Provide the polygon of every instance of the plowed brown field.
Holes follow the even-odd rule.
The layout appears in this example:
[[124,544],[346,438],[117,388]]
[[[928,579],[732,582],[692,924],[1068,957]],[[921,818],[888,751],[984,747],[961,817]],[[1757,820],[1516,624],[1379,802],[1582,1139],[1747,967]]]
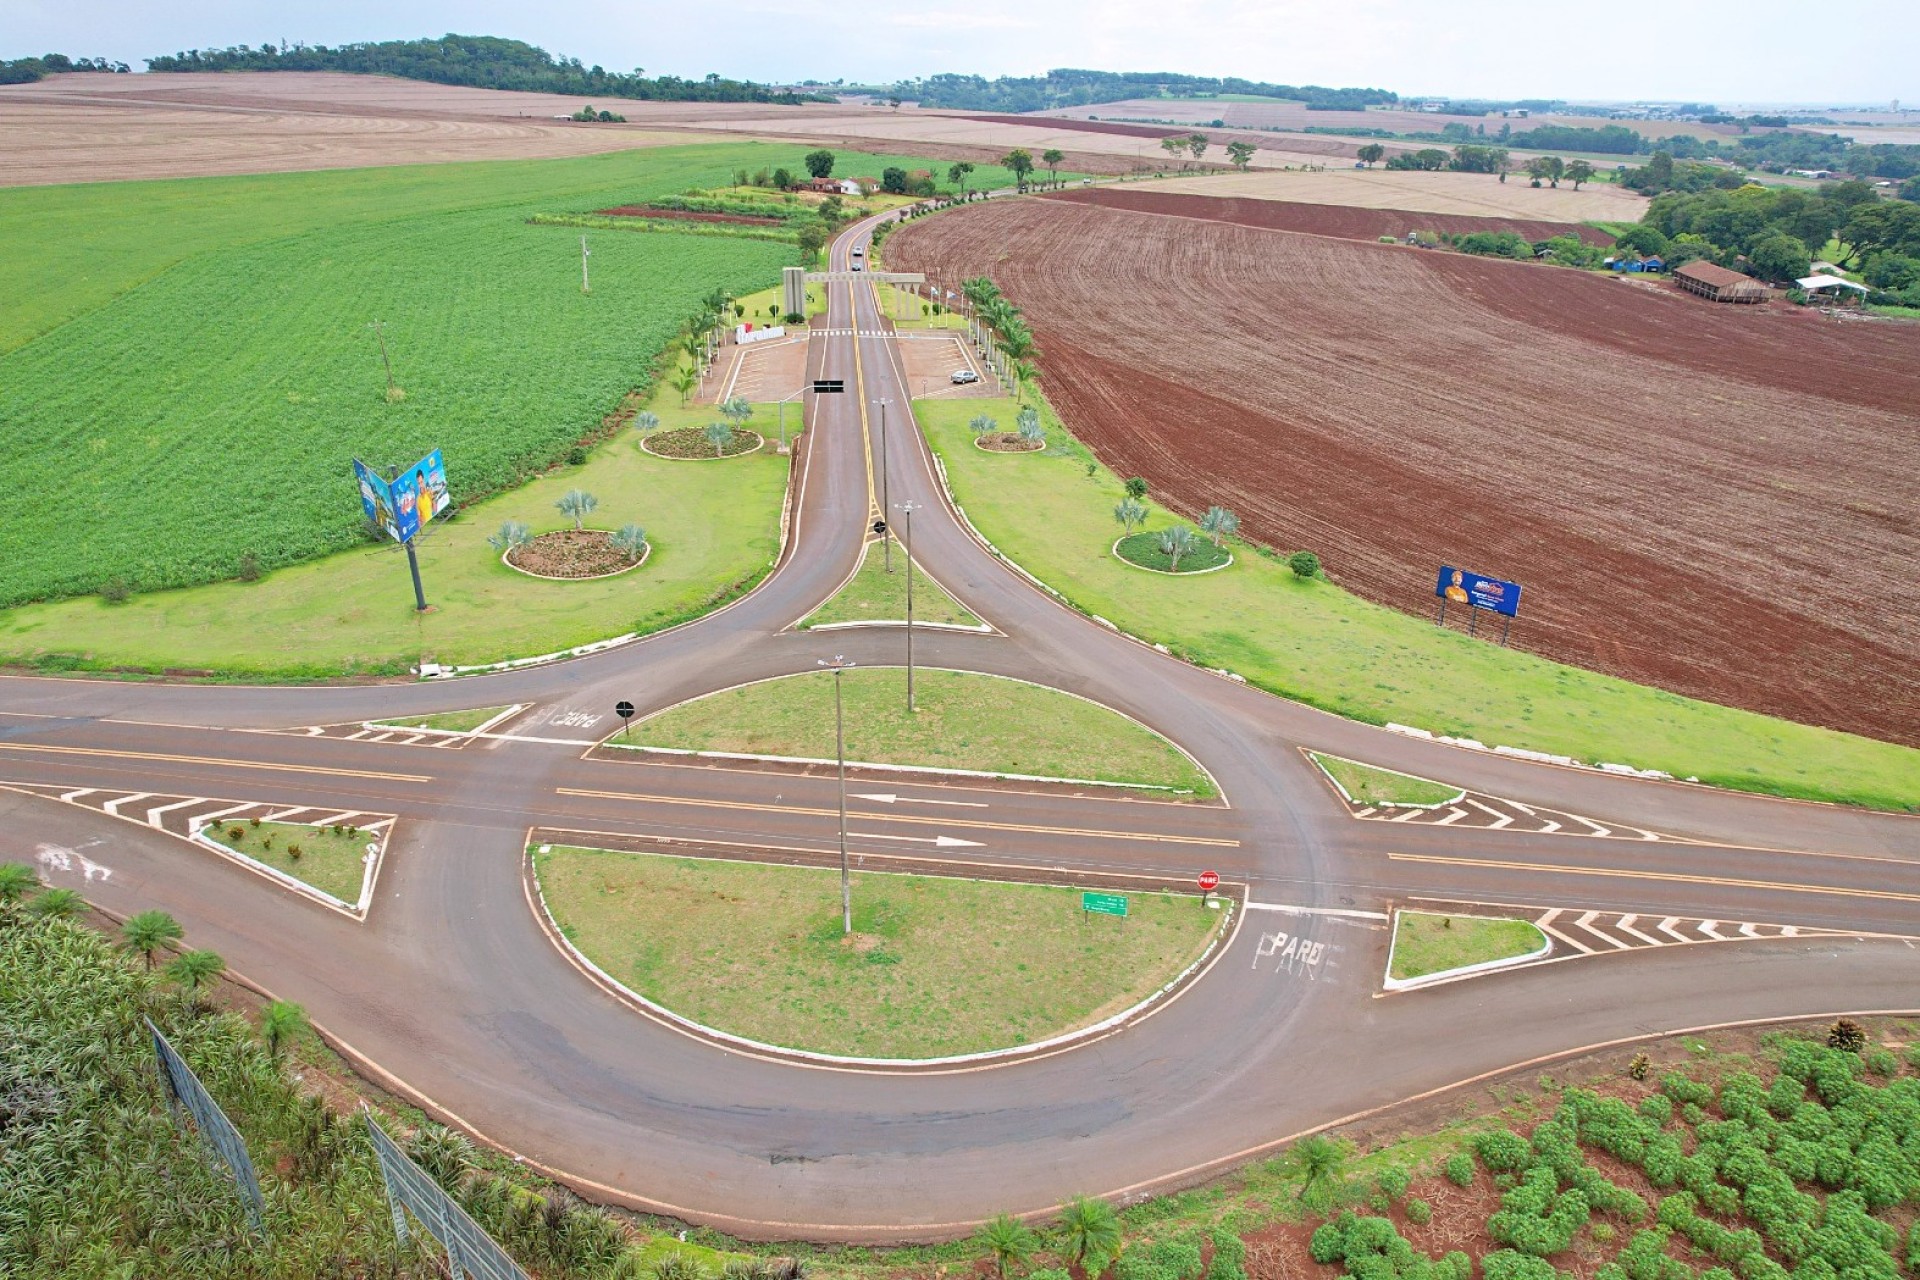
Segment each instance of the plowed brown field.
[[988,272],[1034,322],[1050,395],[1072,429],[1120,473],[1147,476],[1157,497],[1191,513],[1217,501],[1238,511],[1246,534],[1279,548],[1313,547],[1339,581],[1369,598],[1419,615],[1430,612],[1435,568],[1445,562],[1522,581],[1528,594],[1514,645],[1690,695],[1906,743],[1920,745],[1920,522],[1912,487],[1920,465],[1920,327],[1862,322],[1841,325],[1789,308],[1729,308],[1584,273],[1051,200],[982,203],[910,224],[889,240],[889,264],[946,282]]
[[1374,242],[1383,235],[1404,239],[1408,231],[1425,230],[1450,234],[1510,230],[1533,242],[1571,233],[1596,246],[1611,246],[1614,237],[1592,226],[1504,217],[1483,217],[1239,198],[1167,194],[1150,190],[1099,188],[1047,197],[1110,208]]

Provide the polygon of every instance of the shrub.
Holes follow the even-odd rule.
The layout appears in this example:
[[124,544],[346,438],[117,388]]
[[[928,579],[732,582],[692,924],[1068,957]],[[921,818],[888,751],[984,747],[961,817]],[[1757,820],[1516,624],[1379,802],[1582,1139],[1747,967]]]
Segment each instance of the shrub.
[[244,836],[245,832],[243,828],[236,826],[229,829],[228,834],[229,839],[236,841],[241,840]]
[[1213,1257],[1207,1268],[1205,1280],[1247,1280],[1244,1266],[1246,1247],[1240,1236],[1223,1226],[1214,1228],[1209,1236],[1214,1250]]
[[1700,1103],[1686,1102],[1681,1109],[1682,1118],[1687,1124],[1697,1126],[1706,1120],[1706,1114]]
[[1432,1215],[1432,1209],[1428,1202],[1419,1198],[1412,1198],[1406,1201],[1405,1210],[1408,1220],[1415,1225],[1424,1226],[1430,1222]]
[[1486,1254],[1481,1263],[1484,1280],[1557,1280],[1558,1274],[1551,1264],[1542,1259],[1510,1249],[1505,1249]]
[[1443,1167],[1443,1173],[1447,1180],[1457,1186],[1464,1188],[1470,1186],[1474,1179],[1475,1172],[1472,1158],[1465,1153],[1456,1153],[1447,1158]]
[[1883,1048],[1877,1048],[1863,1055],[1863,1061],[1867,1071],[1874,1075],[1885,1078],[1895,1075],[1899,1068],[1899,1061],[1895,1054]]
[[1345,1256],[1345,1230],[1338,1222],[1327,1222],[1315,1230],[1309,1240],[1309,1254],[1316,1263],[1329,1264],[1343,1260]]
[[123,604],[132,594],[132,588],[123,578],[113,577],[106,582],[99,588],[99,595],[104,602],[111,605]]
[[1498,1130],[1478,1135],[1473,1142],[1474,1149],[1483,1164],[1492,1172],[1498,1173],[1524,1170],[1531,1162],[1531,1150],[1526,1141],[1510,1131]]
[[1826,1042],[1829,1047],[1851,1053],[1859,1053],[1864,1049],[1867,1042],[1867,1034],[1864,1027],[1853,1019],[1842,1018],[1832,1023],[1827,1032]]
[[1629,1064],[1628,1071],[1630,1078],[1638,1081],[1646,1079],[1650,1071],[1651,1063],[1649,1055],[1644,1052],[1639,1052],[1634,1055]]
[[1662,1077],[1660,1084],[1661,1091],[1678,1103],[1704,1105],[1712,1100],[1714,1091],[1710,1085],[1696,1081],[1679,1072],[1671,1072]]
[[1664,1127],[1671,1122],[1674,1108],[1672,1099],[1664,1094],[1653,1094],[1642,1100],[1638,1108],[1638,1115],[1660,1127]]
[[1201,1251],[1196,1241],[1190,1233],[1125,1250],[1114,1264],[1115,1280],[1199,1280],[1202,1270]]
[[303,855],[303,848],[298,844],[290,843],[286,848],[286,852],[289,858],[294,861],[298,861]]
[[588,450],[582,445],[576,444],[569,449],[566,456],[567,465],[578,466],[584,465],[588,459]]
[[1380,1191],[1391,1200],[1396,1201],[1406,1195],[1411,1181],[1403,1170],[1389,1169],[1379,1175],[1377,1182]]
[[258,556],[253,552],[249,551],[242,554],[238,567],[238,576],[241,581],[248,582],[258,581],[263,574]]
[[1288,567],[1298,579],[1313,579],[1321,573],[1322,565],[1318,555],[1310,551],[1300,550],[1289,555],[1286,562]]

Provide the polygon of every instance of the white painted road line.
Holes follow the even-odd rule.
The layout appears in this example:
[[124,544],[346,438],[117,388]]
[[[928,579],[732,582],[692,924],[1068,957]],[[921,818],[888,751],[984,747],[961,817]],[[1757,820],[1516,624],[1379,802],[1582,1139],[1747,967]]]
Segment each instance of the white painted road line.
[[1601,914],[1596,910],[1591,910],[1584,913],[1575,921],[1575,925],[1589,934],[1609,943],[1617,949],[1629,949],[1630,944],[1608,934],[1594,927],[1593,921]]
[[102,807],[102,811],[118,818],[124,816],[118,811],[120,805],[146,799],[153,798],[153,793],[141,793],[137,792],[123,795],[108,801]]
[[162,826],[162,816],[169,812],[201,803],[200,799],[196,797],[191,797],[186,799],[178,800],[148,809],[145,820],[147,825],[157,829]]
[[1663,945],[1658,939],[1633,927],[1634,923],[1640,918],[1636,915],[1630,915],[1621,916],[1617,926],[1624,932],[1640,940],[1648,945],[1655,946]]
[[1297,915],[1341,917],[1385,921],[1391,919],[1387,913],[1355,909],[1299,906],[1257,902],[1249,900],[1244,905],[1247,910],[1271,911]]
[[1666,933],[1675,940],[1681,942],[1687,942],[1692,941],[1677,930],[1676,926],[1681,922],[1679,917],[1668,917],[1663,919],[1657,927],[1659,932]]
[[893,840],[932,844],[940,848],[963,847],[984,847],[981,843],[942,835],[931,838],[888,834],[864,833],[848,831],[849,838],[884,840]]
[[870,794],[854,793],[848,798],[868,800],[889,804],[900,802],[962,807],[988,808],[989,804],[981,802],[964,802],[916,797],[905,797],[894,794]]

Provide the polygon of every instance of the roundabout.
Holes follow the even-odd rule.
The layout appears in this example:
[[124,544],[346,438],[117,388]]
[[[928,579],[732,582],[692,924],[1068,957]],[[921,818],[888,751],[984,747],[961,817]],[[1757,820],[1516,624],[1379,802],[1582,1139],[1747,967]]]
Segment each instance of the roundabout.
[[[810,408],[776,564],[760,585],[712,616],[572,661],[453,680],[327,688],[200,686],[6,677],[0,771],[10,853],[121,914],[159,906],[254,984],[305,1004],[332,1046],[384,1089],[595,1199],[752,1236],[873,1241],[947,1239],[1002,1211],[1040,1215],[1083,1193],[1125,1201],[1198,1183],[1327,1125],[1586,1049],[1709,1024],[1911,1008],[1920,884],[1913,819],[1558,767],[1344,720],[1188,664],[1063,605],[980,544],[950,504],[923,436],[900,425],[910,397],[869,283],[835,281],[808,371],[849,389]],[[1135,876],[1171,888],[1215,869],[1240,903],[1197,979],[1139,1019],[1095,1040],[974,1070],[855,1074],[723,1047],[625,1003],[550,941],[525,872],[529,849],[608,849],[657,860],[654,877],[576,882],[552,917],[611,973],[655,989],[678,1015],[697,1019],[739,956],[774,974],[790,941],[803,956],[836,894],[806,887],[776,928],[729,924],[655,905],[677,951],[654,954],[613,916],[601,938],[583,903],[688,891],[689,862],[747,848],[769,874],[838,864],[841,830],[865,900],[879,906],[904,875],[1076,886]],[[922,668],[1010,678],[1092,702],[1181,746],[1231,803],[1195,803],[902,773],[860,773],[843,794],[829,771],[685,757],[607,759],[621,702],[645,717],[721,692],[797,675],[839,656],[863,670],[898,667],[906,637],[890,626],[814,635],[790,630],[852,580],[889,485],[892,503],[914,502],[913,552],[960,606],[997,629],[915,635]],[[895,993],[889,1036],[937,1028],[943,1050],[1087,1027],[1190,960],[1204,939],[1187,938],[1138,966],[1086,951],[994,974],[998,1000],[969,1007],[930,984]],[[363,919],[348,919],[171,836],[176,826],[245,803],[300,823],[360,809],[394,815],[381,876]],[[1444,917],[1482,916],[1485,903],[1555,913],[1556,962],[1391,995],[1382,991],[1394,908],[1415,898]],[[862,941],[819,940],[823,968],[761,980],[767,1014],[790,1019],[717,1028],[772,1044],[838,1025],[830,1046],[884,1054],[882,1004],[842,1005],[833,983],[909,968],[871,958],[909,943],[925,924],[863,917]],[[1462,792],[1458,811],[1407,808],[1408,821],[1342,798],[1302,750]],[[1015,1016],[1010,991],[1074,967],[1100,980],[1061,1004]],[[373,723],[482,708],[521,708],[480,728],[426,734]],[[1660,944],[1663,920],[1711,925],[1698,947]],[[880,398],[896,406],[889,454],[865,405]],[[840,271],[872,222],[856,223],[830,251]],[[1586,932],[1600,915],[1625,922],[1612,944]],[[968,925],[940,945],[992,942]],[[1167,909],[1201,912],[1190,890]]]

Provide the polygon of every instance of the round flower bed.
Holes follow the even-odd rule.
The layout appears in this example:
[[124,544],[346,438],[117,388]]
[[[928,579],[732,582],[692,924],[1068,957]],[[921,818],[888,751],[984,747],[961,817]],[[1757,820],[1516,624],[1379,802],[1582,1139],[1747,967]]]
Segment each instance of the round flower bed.
[[1111,548],[1117,557],[1134,566],[1152,571],[1183,576],[1223,568],[1232,563],[1232,555],[1203,535],[1196,538],[1191,547],[1180,556],[1177,570],[1173,568],[1171,558],[1159,548],[1159,531],[1144,531],[1120,538]]
[[1017,432],[992,432],[974,436],[975,446],[989,452],[1014,453],[1035,452],[1045,448],[1045,440],[1029,440],[1023,437]]
[[730,439],[717,454],[704,429],[689,427],[657,432],[643,438],[641,444],[645,451],[665,458],[688,460],[711,459],[737,456],[755,451],[764,444],[764,438],[753,431],[734,428]]
[[626,552],[613,545],[613,535],[609,530],[557,530],[540,535],[508,551],[502,558],[510,567],[532,576],[557,580],[582,580],[613,576],[639,567],[650,556],[651,544],[646,545],[637,559],[629,557]]

